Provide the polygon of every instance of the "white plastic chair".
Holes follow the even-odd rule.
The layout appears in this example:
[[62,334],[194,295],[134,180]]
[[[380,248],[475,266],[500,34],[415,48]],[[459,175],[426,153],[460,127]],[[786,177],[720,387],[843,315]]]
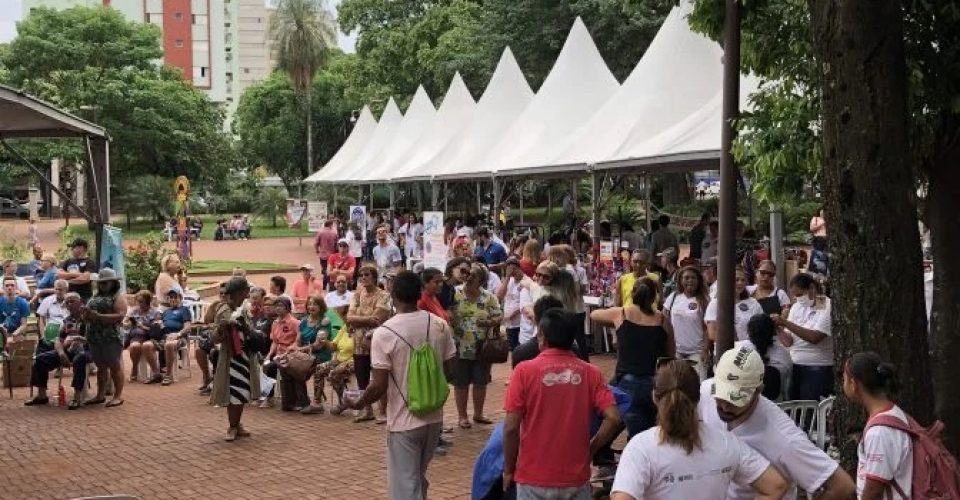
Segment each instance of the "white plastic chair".
[[818,426],[818,410],[819,402],[811,400],[793,400],[776,403],[781,409],[785,411],[794,423],[809,436],[811,440],[816,442],[816,434]]
[[831,396],[820,401],[817,408],[816,425],[813,430],[814,433],[812,437],[816,445],[822,450],[826,450],[829,443],[829,437],[827,427],[829,420],[829,414],[831,413],[835,400],[836,396]]

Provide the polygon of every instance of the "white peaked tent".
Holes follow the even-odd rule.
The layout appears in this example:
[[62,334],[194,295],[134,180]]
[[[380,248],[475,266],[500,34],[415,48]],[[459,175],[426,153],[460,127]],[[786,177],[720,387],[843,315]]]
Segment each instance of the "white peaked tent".
[[509,46],[504,51],[486,89],[468,123],[447,143],[443,149],[428,162],[415,170],[405,169],[396,176],[405,180],[428,180],[436,176],[456,175],[461,172],[469,172],[473,164],[472,160],[487,153],[502,136],[502,132],[515,120],[517,116],[533,100],[534,94],[524,76]]
[[319,176],[312,182],[337,182],[337,180],[352,176],[357,167],[366,163],[379,151],[383,149],[392,139],[403,118],[401,113],[392,96],[388,101],[378,123],[370,138],[364,145],[361,150],[348,161],[339,164],[332,168],[325,167],[319,172]]
[[418,86],[413,98],[399,126],[396,130],[392,139],[384,148],[363,164],[357,163],[342,180],[358,182],[374,182],[383,181],[396,163],[413,149],[419,148],[424,132],[430,128],[436,116],[436,109],[433,105],[430,98],[422,86]]
[[454,76],[443,100],[430,127],[424,132],[418,144],[392,165],[386,165],[370,174],[367,178],[374,180],[400,179],[408,175],[415,175],[422,171],[425,165],[438,156],[450,142],[466,127],[476,110],[477,105],[458,71]]
[[[686,21],[690,6],[685,5],[672,10],[639,63],[617,93],[602,106],[570,139],[570,145],[552,159],[553,171],[581,170],[587,165],[595,165],[595,169],[628,168],[657,165],[658,170],[669,168],[688,168],[693,164],[715,163],[719,159],[722,107],[722,49],[717,43],[693,32]],[[745,97],[757,87],[752,78],[742,77],[740,94]]]
[[368,106],[364,106],[361,111],[357,120],[350,134],[338,152],[328,161],[324,167],[311,175],[303,182],[317,182],[323,173],[341,169],[345,165],[349,165],[350,161],[363,151],[365,145],[369,142],[377,127],[377,121],[373,116]]
[[478,158],[471,166],[473,173],[520,175],[549,165],[559,150],[566,145],[570,135],[595,113],[621,86],[609,70],[581,19],[577,18],[560,53],[556,62],[533,100],[485,157]]

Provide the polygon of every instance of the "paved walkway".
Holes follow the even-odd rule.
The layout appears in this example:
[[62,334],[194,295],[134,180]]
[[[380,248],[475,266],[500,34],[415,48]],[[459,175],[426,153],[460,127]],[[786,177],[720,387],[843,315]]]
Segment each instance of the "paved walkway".
[[[231,443],[222,441],[226,430],[226,410],[206,405],[206,399],[195,393],[200,374],[194,365],[192,378],[183,378],[171,386],[128,384],[124,391],[125,405],[116,408],[88,407],[73,412],[59,407],[24,407],[21,402],[28,398],[28,389],[16,389],[14,400],[9,400],[6,391],[0,394],[0,419],[4,436],[0,443],[0,498],[23,499],[59,499],[108,494],[131,494],[146,499],[190,498],[231,499],[305,498],[314,499],[385,499],[386,490],[385,429],[372,423],[355,424],[347,416],[285,414],[278,409],[247,408],[243,421],[254,437]],[[446,457],[436,457],[429,470],[431,499],[469,499],[473,462],[493,427],[477,426],[469,430],[457,429],[447,437],[455,443]],[[488,392],[487,414],[495,420],[501,419],[504,381],[510,372],[506,365],[498,365]],[[445,409],[447,423],[456,423],[452,396]],[[607,355],[596,360],[608,372],[613,368],[613,359]],[[57,379],[50,379],[51,394],[56,394]]]

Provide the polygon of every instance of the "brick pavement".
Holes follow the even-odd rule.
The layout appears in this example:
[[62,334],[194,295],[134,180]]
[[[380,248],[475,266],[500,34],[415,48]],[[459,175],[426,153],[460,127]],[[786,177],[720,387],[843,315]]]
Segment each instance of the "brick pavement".
[[[327,499],[378,499],[386,497],[385,429],[372,423],[354,424],[349,417],[284,413],[277,409],[247,408],[243,421],[254,437],[231,443],[223,442],[226,426],[226,410],[206,405],[206,399],[196,394],[199,372],[195,365],[192,378],[183,378],[171,386],[128,384],[124,391],[125,405],[115,408],[89,407],[74,411],[56,407],[24,407],[21,402],[28,398],[28,389],[16,389],[14,401],[7,399],[6,390],[0,396],[0,499],[58,499],[107,494],[131,494],[146,499],[265,499],[282,498]],[[473,462],[490,433],[490,426],[476,426],[469,430],[456,429],[449,437],[455,443],[446,457],[437,457],[430,467],[430,499],[469,499]],[[496,366],[488,393],[487,414],[495,420],[501,419],[504,381],[510,372],[506,365]],[[457,422],[452,396],[445,409],[448,424]],[[605,372],[611,372],[614,358],[606,356],[595,359]],[[56,394],[56,379],[50,379],[51,394]]]

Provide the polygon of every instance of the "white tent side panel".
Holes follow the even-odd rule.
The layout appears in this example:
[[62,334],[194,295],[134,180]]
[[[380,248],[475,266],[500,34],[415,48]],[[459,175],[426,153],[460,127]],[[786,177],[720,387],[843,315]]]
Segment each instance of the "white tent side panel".
[[321,176],[320,182],[343,182],[348,179],[356,176],[357,171],[392,141],[401,122],[403,117],[392,96],[387,103],[372,137],[358,155],[340,168],[333,171],[326,175]]
[[469,171],[474,159],[484,155],[502,138],[504,133],[530,103],[534,95],[511,50],[508,46],[504,51],[482,97],[478,102],[475,113],[464,129],[454,138],[432,159],[421,168],[419,172],[405,172],[406,178],[439,178],[459,175]]
[[504,134],[501,140],[488,154],[472,163],[471,170],[492,172],[513,171],[517,174],[525,168],[547,165],[567,142],[570,135],[588,119],[621,87],[605,63],[583,22],[578,18],[575,22],[555,64],[534,99],[518,119]]
[[436,111],[423,86],[419,86],[392,140],[378,153],[363,164],[359,164],[345,181],[362,182],[380,182],[388,179],[388,169],[411,148],[416,147],[423,134],[431,125],[436,116]]
[[370,177],[389,180],[394,179],[399,180],[411,174],[419,174],[423,172],[424,166],[432,160],[453,140],[464,130],[475,113],[477,105],[458,71],[452,79],[442,103],[437,111],[436,116],[428,130],[423,133],[421,140],[397,161],[371,174]]
[[377,120],[375,119],[368,106],[365,105],[362,109],[349,136],[338,151],[327,163],[324,167],[309,176],[303,182],[312,183],[316,182],[321,178],[323,174],[343,168],[355,157],[362,152],[364,147],[371,139],[378,125]]

